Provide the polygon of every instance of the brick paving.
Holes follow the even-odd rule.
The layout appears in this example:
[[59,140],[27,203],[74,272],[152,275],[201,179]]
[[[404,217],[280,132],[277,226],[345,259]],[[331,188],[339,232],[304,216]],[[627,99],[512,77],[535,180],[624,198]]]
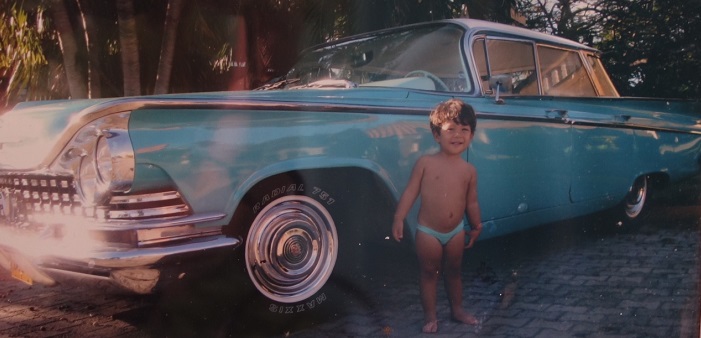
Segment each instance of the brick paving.
[[[699,220],[701,213],[698,206],[688,207],[660,207],[647,223],[634,231],[622,229],[616,231],[596,229],[595,223],[616,223],[604,218],[590,218],[515,235],[509,238],[479,242],[481,247],[467,254],[463,280],[465,285],[465,307],[480,317],[480,325],[473,327],[450,322],[448,304],[444,293],[439,293],[440,332],[436,337],[699,337],[699,255]],[[418,283],[407,278],[399,285],[388,286],[386,290],[378,289],[376,296],[384,310],[373,313],[356,309],[354,319],[325,324],[292,335],[296,337],[356,337],[360,336],[421,337],[422,312],[418,298]],[[365,320],[364,326],[355,324]]]
[[[511,236],[479,242],[476,248],[467,252],[463,270],[465,307],[480,319],[479,326],[467,326],[449,321],[449,308],[443,288],[439,286],[439,332],[432,337],[699,337],[701,233],[699,229],[700,206],[662,206],[655,208],[649,220],[636,230],[616,229],[615,222],[604,217],[591,217],[550,225]],[[228,315],[218,317],[194,305],[188,310],[180,310],[170,306],[177,300],[121,295],[104,295],[95,290],[61,287],[26,286],[10,278],[3,270],[0,274],[0,337],[85,337],[262,336],[270,333],[239,331]],[[311,327],[278,333],[278,337],[419,337],[423,316],[418,293],[417,272],[414,259],[389,255],[383,266],[367,273],[367,282],[371,287],[359,299],[346,302],[345,314]],[[198,318],[196,326],[188,328],[188,317]],[[182,300],[186,309],[193,300]]]
[[86,290],[79,288],[28,286],[12,279],[6,271],[0,269],[0,337],[61,337],[84,336],[116,336],[122,334],[139,334],[139,328],[113,318],[115,314],[131,307],[138,306],[141,300],[121,295],[104,296],[95,290]]

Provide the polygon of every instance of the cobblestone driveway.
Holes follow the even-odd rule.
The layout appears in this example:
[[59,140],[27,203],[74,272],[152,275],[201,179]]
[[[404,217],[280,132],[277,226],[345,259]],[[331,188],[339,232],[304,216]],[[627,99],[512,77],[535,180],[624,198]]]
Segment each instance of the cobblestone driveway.
[[[434,337],[699,337],[700,206],[659,206],[644,225],[635,231],[616,229],[615,220],[599,217],[592,217],[551,225],[508,237],[483,241],[467,253],[464,266],[465,307],[480,317],[480,325],[473,327],[448,322],[448,306],[444,292],[439,287],[439,333]],[[60,287],[26,286],[11,279],[5,271],[0,272],[0,336],[17,337],[79,337],[244,336],[340,337],[418,337],[422,321],[422,312],[418,296],[417,270],[413,259],[388,256],[365,277],[372,290],[347,303],[347,313],[316,326],[271,332],[255,330],[267,326],[263,323],[248,323],[243,330],[234,316],[217,307],[216,292],[211,290],[206,300],[198,293],[188,296],[141,297],[117,295],[105,296],[94,290]]]

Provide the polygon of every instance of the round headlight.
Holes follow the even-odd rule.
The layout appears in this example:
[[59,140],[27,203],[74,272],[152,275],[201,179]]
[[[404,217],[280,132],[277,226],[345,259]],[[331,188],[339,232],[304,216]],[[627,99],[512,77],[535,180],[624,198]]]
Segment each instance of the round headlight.
[[113,178],[113,174],[112,155],[109,146],[107,138],[104,136],[100,136],[96,142],[95,157],[96,162],[97,176],[101,183],[109,186],[111,183]]
[[79,192],[86,206],[90,206],[102,204],[108,198],[110,185],[112,181],[112,158],[107,138],[101,135],[94,142],[94,148],[90,151],[86,152],[81,158],[79,167],[78,182]]
[[95,205],[96,201],[98,187],[97,176],[97,172],[93,157],[88,155],[86,155],[81,158],[77,180],[78,191],[81,196],[83,201],[86,206]]

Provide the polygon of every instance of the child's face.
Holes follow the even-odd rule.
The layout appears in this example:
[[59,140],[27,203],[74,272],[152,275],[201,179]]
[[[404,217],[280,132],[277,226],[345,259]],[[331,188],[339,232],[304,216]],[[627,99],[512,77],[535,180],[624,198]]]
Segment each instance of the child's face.
[[472,131],[469,125],[463,125],[453,121],[449,121],[442,124],[441,127],[440,134],[434,133],[434,138],[439,144],[442,152],[453,155],[456,154],[460,154],[465,151],[466,151],[470,144],[473,137]]

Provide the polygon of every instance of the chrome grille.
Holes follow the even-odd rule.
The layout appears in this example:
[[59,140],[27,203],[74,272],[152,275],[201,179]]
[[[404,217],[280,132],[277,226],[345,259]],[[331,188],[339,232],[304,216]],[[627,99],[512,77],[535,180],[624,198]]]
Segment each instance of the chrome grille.
[[57,213],[67,215],[85,215],[80,200],[75,190],[72,177],[68,176],[28,175],[1,175],[0,180],[0,220],[4,220],[12,224],[20,224],[31,221],[32,215],[43,213]]
[[0,176],[0,221],[14,225],[19,225],[32,222],[35,215],[67,215],[80,216],[107,221],[113,220],[122,221],[185,216],[190,214],[190,208],[177,191],[169,190],[148,192],[136,194],[123,194],[112,196],[108,205],[100,207],[84,207],[78,194],[71,176],[60,176],[29,174],[6,174]]

